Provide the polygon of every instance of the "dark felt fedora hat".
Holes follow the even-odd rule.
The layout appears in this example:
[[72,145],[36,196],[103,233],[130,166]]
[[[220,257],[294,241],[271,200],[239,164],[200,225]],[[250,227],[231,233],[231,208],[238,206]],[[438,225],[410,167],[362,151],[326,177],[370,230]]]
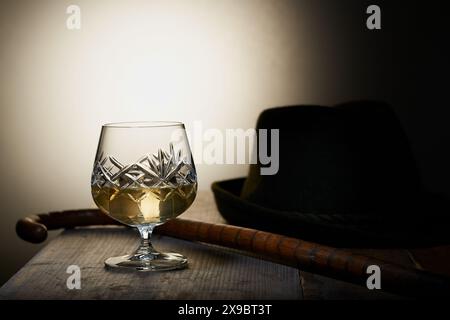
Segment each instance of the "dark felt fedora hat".
[[262,111],[257,122],[257,129],[279,129],[279,171],[274,175],[260,175],[261,163],[250,165],[248,177],[212,183],[212,188],[219,211],[229,223],[278,233],[299,238],[337,246],[412,246],[448,243],[450,231],[450,205],[443,196],[426,192],[423,188],[407,138],[392,108],[384,102],[372,101],[356,101],[329,107],[308,105],[279,107]]

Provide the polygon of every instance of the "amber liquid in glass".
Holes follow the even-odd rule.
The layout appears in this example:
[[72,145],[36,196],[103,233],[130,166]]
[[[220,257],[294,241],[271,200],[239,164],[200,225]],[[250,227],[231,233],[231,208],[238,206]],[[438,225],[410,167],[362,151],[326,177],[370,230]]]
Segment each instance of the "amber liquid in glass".
[[197,183],[187,184],[172,187],[166,186],[162,187],[140,188],[125,188],[121,189],[113,187],[92,187],[92,194],[95,202],[102,211],[120,222],[131,226],[135,226],[145,224],[159,224],[176,217],[185,211],[191,205],[195,198],[197,187]]

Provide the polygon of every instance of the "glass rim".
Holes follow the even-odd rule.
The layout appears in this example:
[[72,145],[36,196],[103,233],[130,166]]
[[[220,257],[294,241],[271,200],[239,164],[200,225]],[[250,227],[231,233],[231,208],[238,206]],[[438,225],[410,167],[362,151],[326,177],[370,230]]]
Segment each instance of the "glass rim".
[[181,122],[177,121],[133,121],[129,122],[121,122],[107,123],[102,125],[102,127],[109,128],[149,128],[168,127],[179,126],[183,126],[185,125]]

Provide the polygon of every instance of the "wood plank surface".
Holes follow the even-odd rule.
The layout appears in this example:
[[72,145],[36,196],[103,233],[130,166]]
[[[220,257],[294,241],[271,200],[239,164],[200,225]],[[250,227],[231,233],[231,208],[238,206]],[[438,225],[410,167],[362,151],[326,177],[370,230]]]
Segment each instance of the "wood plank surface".
[[[302,299],[298,270],[296,269],[242,255],[230,250],[156,235],[153,242],[155,247],[163,251],[183,253],[189,260],[189,267],[183,270],[164,272],[133,272],[105,269],[103,262],[108,257],[131,253],[139,243],[138,233],[134,230],[121,227],[90,227],[65,231],[53,240],[0,289],[0,298],[5,299]],[[223,222],[217,213],[211,195],[200,194],[193,207],[182,217],[211,222]],[[78,265],[81,270],[81,290],[69,290],[65,284],[69,275],[66,271],[69,265]]]
[[[104,269],[103,262],[106,258],[131,252],[138,243],[138,234],[133,230],[117,227],[109,228],[87,228],[65,231],[48,245],[0,289],[0,297],[4,299],[211,299],[300,299],[301,295],[297,270],[292,268],[241,255],[214,247],[165,237],[155,236],[154,247],[164,251],[175,251],[183,254],[189,258],[189,267],[183,270],[166,272],[133,272]],[[78,265],[81,270],[81,290],[68,290],[66,284],[67,275],[66,270],[69,265]]]
[[[377,290],[373,290],[263,260],[254,255],[216,246],[196,243],[155,235],[153,241],[157,249],[182,253],[189,258],[189,269],[165,272],[133,272],[105,269],[103,262],[108,257],[130,253],[137,247],[139,240],[138,233],[131,229],[120,227],[90,227],[64,231],[54,239],[0,289],[0,299],[315,299],[399,299],[400,297]],[[449,262],[448,255],[449,247],[432,249],[408,250],[392,250],[360,249],[352,251],[405,266],[414,267],[418,266],[431,271],[446,273],[450,268],[448,263],[441,264],[435,261]],[[181,218],[214,223],[226,223],[217,211],[211,191],[204,191],[199,193],[193,205]],[[69,265],[78,265],[81,270],[81,290],[67,290],[66,282],[68,275],[66,271]]]
[[[303,298],[306,300],[352,300],[356,299],[361,300],[372,300],[385,299],[389,300],[406,299],[397,295],[391,294],[381,290],[370,290],[364,287],[337,280],[311,273],[300,271]],[[369,256],[382,260],[398,264],[407,267],[415,267],[407,250],[397,249],[348,249],[353,252]],[[381,288],[383,288],[382,279],[381,277]]]

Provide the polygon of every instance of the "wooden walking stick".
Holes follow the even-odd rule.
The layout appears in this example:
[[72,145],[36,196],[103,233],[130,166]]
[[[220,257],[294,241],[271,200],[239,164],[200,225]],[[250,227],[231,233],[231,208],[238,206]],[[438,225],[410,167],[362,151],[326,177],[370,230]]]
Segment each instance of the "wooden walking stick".
[[382,287],[385,291],[411,297],[438,297],[450,296],[450,278],[411,268],[407,268],[366,256],[354,254],[347,250],[330,247],[311,242],[262,231],[229,225],[213,224],[187,220],[175,219],[159,227],[161,234],[167,235],[187,240],[209,243],[251,252],[258,254],[263,258],[276,261],[306,271],[365,286],[368,276],[366,272],[368,266],[375,265],[380,266]]
[[[450,278],[411,268],[407,268],[362,255],[357,255],[346,250],[325,246],[315,243],[262,231],[229,225],[207,223],[182,219],[175,219],[167,222],[157,228],[157,233],[186,240],[203,242],[255,253],[265,259],[272,260],[310,272],[365,286],[368,276],[366,272],[368,266],[373,265],[379,266],[381,273],[382,290],[389,292],[412,297],[439,297],[450,296]],[[18,221],[16,228],[17,234],[23,239],[34,243],[44,241],[47,235],[47,229],[53,229],[91,225],[120,224],[97,210],[78,210],[76,211],[67,211],[36,215],[27,217]]]

